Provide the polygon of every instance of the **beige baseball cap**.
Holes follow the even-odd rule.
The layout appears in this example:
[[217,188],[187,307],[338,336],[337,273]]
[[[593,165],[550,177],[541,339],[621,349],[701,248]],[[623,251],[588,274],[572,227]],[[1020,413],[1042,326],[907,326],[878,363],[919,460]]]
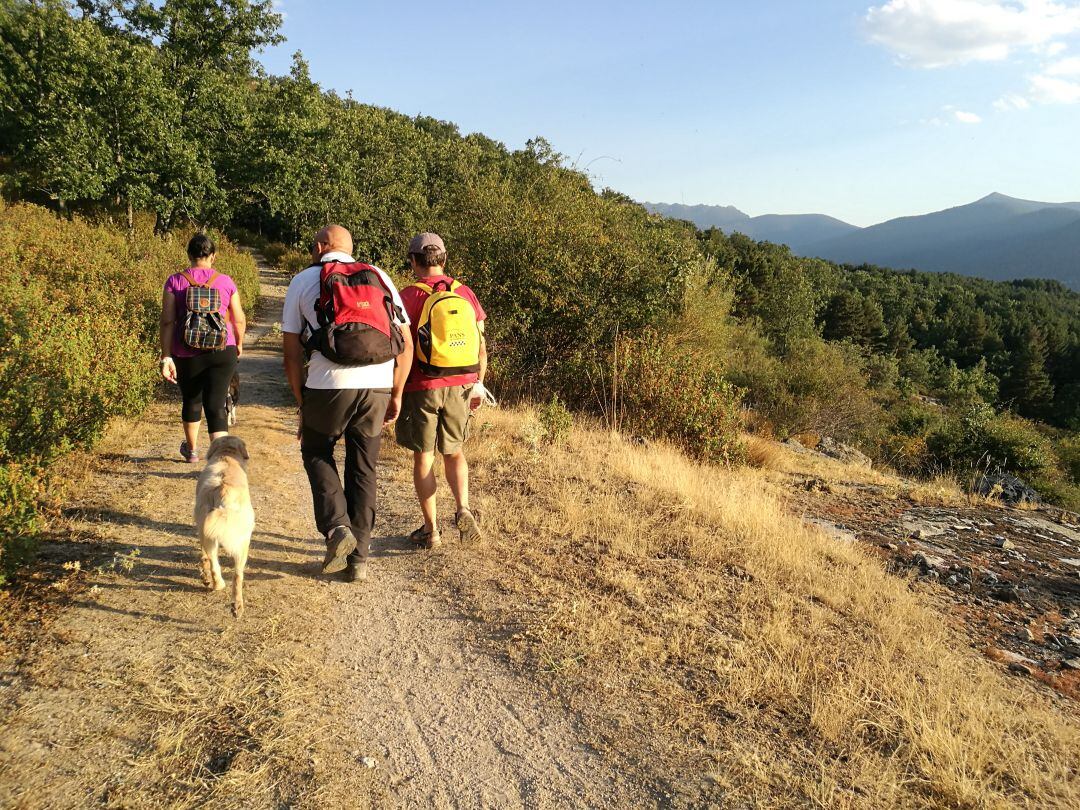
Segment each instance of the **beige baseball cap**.
[[408,251],[411,254],[419,254],[424,252],[424,248],[431,246],[437,247],[441,252],[447,252],[442,238],[438,234],[430,232],[425,232],[415,235],[410,241]]

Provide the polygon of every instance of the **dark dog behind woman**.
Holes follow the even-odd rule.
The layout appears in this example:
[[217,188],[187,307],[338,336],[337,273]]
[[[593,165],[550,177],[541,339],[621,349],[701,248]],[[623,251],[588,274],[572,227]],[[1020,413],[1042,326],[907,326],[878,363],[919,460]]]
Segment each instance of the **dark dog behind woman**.
[[226,395],[243,348],[246,320],[237,287],[231,278],[214,270],[217,246],[206,234],[196,234],[189,242],[187,251],[191,266],[184,271],[171,275],[164,286],[160,324],[161,359],[160,372],[163,378],[179,385],[183,399],[182,419],[185,439],[180,446],[180,453],[187,462],[198,462],[198,437],[202,413],[205,408],[210,440],[227,435]]

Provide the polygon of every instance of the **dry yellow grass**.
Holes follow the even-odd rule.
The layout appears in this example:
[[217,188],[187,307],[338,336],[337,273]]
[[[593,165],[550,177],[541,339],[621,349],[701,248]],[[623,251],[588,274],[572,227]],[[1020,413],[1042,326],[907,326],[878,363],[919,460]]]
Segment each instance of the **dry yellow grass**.
[[745,459],[749,465],[760,469],[777,470],[782,469],[784,462],[784,452],[779,443],[753,434],[746,434],[742,438]]
[[130,764],[132,769],[110,789],[110,799],[118,806],[138,806],[151,797],[173,808],[202,807],[208,803],[223,807],[290,805],[316,808],[325,797],[318,794],[311,752],[318,742],[306,713],[315,700],[317,669],[309,657],[278,661],[262,658],[252,663],[219,648],[208,655],[195,653],[183,665],[156,672],[148,668],[131,673],[130,682],[110,685],[122,687],[131,697],[130,711],[151,721],[155,729],[146,750]]
[[[598,701],[609,719],[604,735],[613,746],[654,755],[693,789],[735,803],[852,807],[925,806],[1003,807],[1024,804],[1067,807],[1080,805],[1080,728],[1074,715],[1052,705],[1020,681],[1007,679],[967,647],[940,616],[857,546],[836,542],[787,513],[759,470],[726,470],[695,463],[665,445],[633,446],[606,432],[575,430],[565,447],[537,450],[520,439],[531,418],[527,413],[489,413],[471,448],[476,492],[483,494],[487,518],[485,540],[463,552],[470,557],[452,566],[464,576],[466,592],[522,631],[527,660],[560,676],[583,701]],[[867,469],[866,479],[885,477]]]
[[[965,492],[955,477],[947,474],[940,474],[923,481],[901,484],[901,492],[914,503],[922,505],[936,505],[957,507],[979,503],[984,505],[992,503],[985,499]],[[1001,505],[998,501],[994,505]]]
[[[1001,500],[969,493],[954,474],[942,473],[923,480],[905,478],[886,468],[870,467],[844,462],[814,453],[798,453],[778,442],[747,434],[743,440],[747,450],[747,461],[751,467],[791,475],[811,476],[829,485],[841,488],[852,485],[866,485],[880,487],[883,492],[895,497],[905,498],[919,505],[959,507],[968,506],[1003,507]],[[1026,504],[1013,508],[1030,508]]]

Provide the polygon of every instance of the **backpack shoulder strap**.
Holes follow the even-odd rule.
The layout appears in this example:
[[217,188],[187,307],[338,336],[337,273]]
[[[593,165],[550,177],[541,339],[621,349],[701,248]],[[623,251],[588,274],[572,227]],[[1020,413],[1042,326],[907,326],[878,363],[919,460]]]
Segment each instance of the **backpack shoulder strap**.
[[433,288],[429,285],[425,284],[422,282],[417,281],[409,285],[410,287],[414,287],[421,290],[429,295],[433,293]]
[[459,288],[463,286],[460,282],[456,280],[452,280],[449,289],[450,292],[455,292]]
[[202,287],[209,288],[212,284],[221,274],[216,271],[213,272],[206,282],[200,284],[194,280],[192,276],[185,270],[180,273],[188,282],[190,286],[197,287]]

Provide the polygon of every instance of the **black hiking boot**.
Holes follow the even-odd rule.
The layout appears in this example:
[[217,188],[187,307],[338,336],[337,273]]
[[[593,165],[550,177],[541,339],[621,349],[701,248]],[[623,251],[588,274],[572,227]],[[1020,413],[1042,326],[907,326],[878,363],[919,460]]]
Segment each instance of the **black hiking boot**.
[[362,582],[366,580],[368,575],[367,564],[367,560],[355,561],[350,560],[348,563],[344,573],[344,581],[351,583]]
[[347,556],[356,549],[356,541],[350,529],[345,526],[338,526],[331,530],[326,541],[327,549],[322,568],[323,573],[328,574],[336,573],[345,569],[347,565]]

